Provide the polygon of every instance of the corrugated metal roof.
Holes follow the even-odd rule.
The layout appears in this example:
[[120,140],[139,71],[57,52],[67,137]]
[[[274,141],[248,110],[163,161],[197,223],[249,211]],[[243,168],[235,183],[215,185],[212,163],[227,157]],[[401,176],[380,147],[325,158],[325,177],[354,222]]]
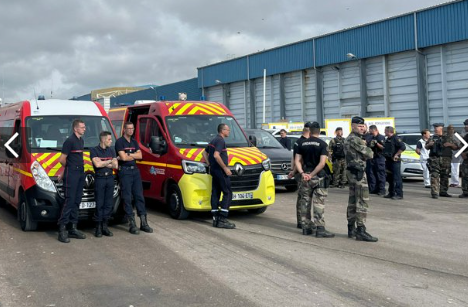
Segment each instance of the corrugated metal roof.
[[[225,62],[213,66],[209,66],[199,69],[198,85],[201,89],[201,87],[206,87],[215,85],[219,83],[229,83],[247,79],[247,57],[242,57],[244,58],[240,58]],[[220,82],[216,82],[217,79]]]
[[417,13],[418,47],[420,48],[454,42],[467,39],[468,35],[468,1],[462,1],[453,4],[426,10]]

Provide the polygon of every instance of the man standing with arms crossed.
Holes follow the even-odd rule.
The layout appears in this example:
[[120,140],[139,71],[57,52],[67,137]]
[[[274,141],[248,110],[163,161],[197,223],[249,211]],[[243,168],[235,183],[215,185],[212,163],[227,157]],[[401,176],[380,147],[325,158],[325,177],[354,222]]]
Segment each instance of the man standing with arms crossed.
[[[310,129],[311,137],[304,141],[299,148],[295,158],[295,165],[298,172],[301,176],[302,180],[299,191],[300,197],[302,231],[304,235],[313,235],[312,225],[316,224],[316,237],[327,238],[333,238],[335,235],[325,229],[324,211],[325,207],[325,198],[329,192],[327,191],[329,178],[324,169],[325,164],[328,156],[327,144],[319,138],[320,132],[320,125],[316,122],[312,122]],[[311,220],[311,206],[313,206],[313,210],[314,224]]]
[[90,157],[93,163],[95,174],[95,191],[96,209],[94,219],[96,223],[95,233],[95,237],[109,236],[113,236],[113,234],[108,228],[108,222],[112,212],[113,206],[114,180],[113,169],[118,169],[118,163],[114,149],[110,147],[112,143],[112,138],[111,133],[107,131],[100,132],[100,144],[90,150]]
[[367,233],[365,224],[367,216],[369,193],[365,171],[366,165],[366,160],[374,158],[372,149],[366,146],[366,141],[362,138],[365,130],[364,119],[361,117],[352,117],[352,131],[345,141],[345,150],[347,166],[347,175],[349,186],[349,198],[347,211],[348,229],[348,238],[356,237],[357,241],[376,242],[379,240]]
[[[73,121],[72,128],[73,132],[71,136],[67,138],[62,147],[62,153],[59,159],[60,164],[64,167],[63,173],[59,175],[59,181],[63,179],[63,183],[65,199],[59,220],[58,219],[59,230],[58,241],[65,243],[70,243],[69,238],[85,239],[87,236],[77,229],[78,217],[78,212],[82,197],[85,178],[84,169],[83,153],[84,149],[84,142],[82,137],[86,130],[85,123],[81,120],[77,119]],[[71,229],[67,231],[67,225],[71,222]]]
[[129,233],[137,235],[140,233],[136,225],[132,204],[132,200],[134,201],[137,212],[141,222],[140,230],[151,234],[154,230],[148,225],[142,183],[139,169],[137,167],[136,160],[142,160],[142,154],[137,141],[132,137],[134,133],[134,126],[132,122],[126,122],[124,125],[124,131],[123,136],[116,141],[115,150],[119,157],[119,176],[121,187],[121,195],[124,202],[124,210],[129,223]]
[[[212,178],[212,184],[211,203],[213,219],[213,227],[231,229],[235,229],[235,224],[227,220],[232,199],[232,192],[230,178],[232,174],[231,170],[227,167],[228,163],[228,157],[225,138],[229,137],[230,129],[226,124],[222,123],[217,126],[218,135],[214,138],[202,153],[205,160],[209,167]],[[223,195],[221,202],[220,203],[221,191]]]

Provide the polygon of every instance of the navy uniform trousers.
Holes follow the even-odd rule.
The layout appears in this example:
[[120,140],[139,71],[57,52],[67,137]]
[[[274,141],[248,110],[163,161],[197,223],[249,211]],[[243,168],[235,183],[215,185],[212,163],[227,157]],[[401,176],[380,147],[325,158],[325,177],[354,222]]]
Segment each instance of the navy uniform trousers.
[[106,176],[99,176],[99,174],[95,174],[95,191],[96,209],[94,219],[97,222],[107,221],[110,217],[112,213],[113,209],[113,202],[114,182],[114,178],[111,171],[111,174]]
[[58,225],[67,225],[68,223],[77,224],[78,222],[78,212],[79,208],[82,198],[85,179],[84,168],[83,166],[66,166],[64,171],[63,182],[63,188],[65,199],[62,209],[60,217],[58,221]]
[[386,163],[384,157],[380,157],[367,160],[367,170],[368,184],[370,193],[379,193],[385,194],[386,174]]
[[[220,215],[227,217],[229,212],[229,208],[231,204],[232,198],[232,192],[230,178],[225,174],[223,170],[211,168],[210,172],[212,176],[212,184],[211,205],[212,209],[211,212],[214,213],[218,212],[220,209]],[[223,197],[220,203],[219,201],[222,191]]]
[[403,187],[401,173],[401,161],[394,161],[390,159],[386,159],[387,180],[388,180],[389,185],[388,190],[388,194],[392,196],[402,196],[403,198]]
[[139,169],[135,166],[121,166],[119,170],[119,176],[121,187],[121,196],[124,203],[124,210],[127,217],[134,217],[132,203],[133,202],[137,211],[137,216],[146,215],[146,211],[144,198],[143,193],[142,182]]

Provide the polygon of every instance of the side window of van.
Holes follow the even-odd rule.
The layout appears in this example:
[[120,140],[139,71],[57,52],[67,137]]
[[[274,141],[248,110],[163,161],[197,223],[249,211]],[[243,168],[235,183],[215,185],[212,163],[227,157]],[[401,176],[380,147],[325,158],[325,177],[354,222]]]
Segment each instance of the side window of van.
[[140,143],[144,145],[146,147],[148,147],[146,137],[147,126],[148,122],[148,118],[141,118],[143,119],[139,119],[138,126],[139,124],[139,137]]

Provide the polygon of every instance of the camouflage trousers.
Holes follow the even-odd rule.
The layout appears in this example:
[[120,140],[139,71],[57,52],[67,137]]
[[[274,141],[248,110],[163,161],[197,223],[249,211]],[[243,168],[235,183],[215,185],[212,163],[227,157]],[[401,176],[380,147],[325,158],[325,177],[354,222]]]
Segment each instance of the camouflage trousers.
[[[298,191],[296,203],[296,210],[297,224],[300,225],[298,224],[302,225],[301,212],[301,201],[300,203],[301,198],[300,189],[302,181],[302,175],[298,173],[296,173],[294,177],[298,185]],[[309,210],[307,218],[310,220],[311,220],[311,214],[310,210]]]
[[[300,185],[298,194],[300,198],[299,202],[300,206],[300,210],[302,229],[311,229],[316,226],[325,226],[324,214],[325,206],[325,199],[328,194],[328,190],[324,188],[318,187],[323,179],[319,179],[316,177],[308,181],[302,180]],[[313,221],[311,220],[311,216],[312,206],[313,208]]]
[[348,169],[346,172],[348,180],[349,186],[349,197],[347,211],[347,219],[349,225],[353,225],[355,222],[357,226],[364,226],[366,221],[368,209],[369,195],[369,189],[365,172],[362,179],[359,182],[356,178]]
[[430,157],[428,160],[428,167],[430,171],[431,181],[431,195],[438,195],[441,193],[447,193],[449,186],[449,181],[451,174],[451,157]]
[[346,160],[347,159],[344,158],[340,159],[336,159],[333,163],[333,185],[337,186],[341,185],[345,185],[347,183],[346,172]]
[[463,193],[463,194],[468,195],[468,159],[466,160],[464,160],[462,164],[460,166],[460,171],[462,179],[461,185]]

